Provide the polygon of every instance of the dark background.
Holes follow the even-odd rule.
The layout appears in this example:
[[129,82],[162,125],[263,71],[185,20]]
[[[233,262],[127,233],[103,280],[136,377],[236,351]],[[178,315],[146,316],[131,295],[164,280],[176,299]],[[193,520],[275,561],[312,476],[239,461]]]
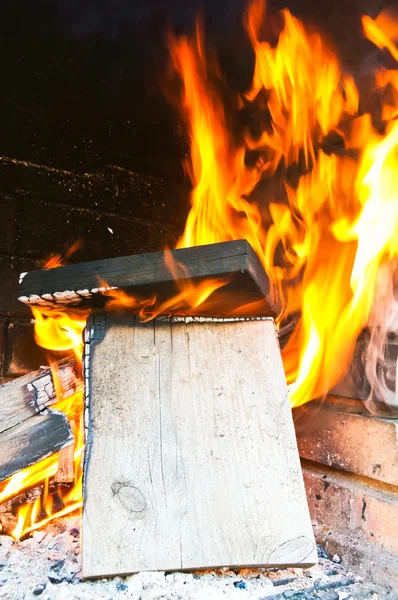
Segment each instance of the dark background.
[[[242,16],[247,4],[241,0],[99,0],[45,0],[39,3],[26,0],[2,2],[0,13],[0,41],[2,105],[0,116],[0,153],[65,169],[90,170],[113,163],[175,180],[182,176],[179,161],[184,150],[176,133],[176,117],[165,99],[159,84],[164,73],[168,58],[165,42],[165,30],[168,25],[178,32],[192,32],[196,14],[203,11],[207,39],[215,46],[222,66],[232,87],[242,90],[249,84],[253,65],[253,56],[242,25]],[[376,14],[383,3],[376,0],[364,2],[335,0],[331,2],[307,0],[284,2],[272,0],[269,11],[274,12],[286,5],[297,15],[328,30],[337,41],[346,61],[355,60],[362,47],[358,33],[360,11]]]
[[[19,272],[40,267],[42,259],[53,253],[64,253],[76,239],[83,238],[83,246],[70,260],[79,261],[157,250],[175,243],[181,233],[189,207],[189,186],[184,178],[181,161],[189,150],[183,123],[163,94],[168,58],[164,32],[169,25],[178,33],[193,31],[196,13],[202,9],[207,38],[215,48],[231,90],[243,91],[252,79],[253,55],[242,25],[245,3],[240,0],[171,0],[167,3],[160,0],[43,0],[9,0],[0,6],[1,108],[0,115],[0,378],[14,377],[37,366],[45,358],[35,353],[29,323],[29,310],[17,301]],[[302,0],[286,4],[296,14],[328,31],[341,49],[343,63],[355,71],[370,47],[360,36],[360,12],[377,15],[383,4],[377,0],[317,2]],[[269,4],[273,13],[286,5],[276,0]]]

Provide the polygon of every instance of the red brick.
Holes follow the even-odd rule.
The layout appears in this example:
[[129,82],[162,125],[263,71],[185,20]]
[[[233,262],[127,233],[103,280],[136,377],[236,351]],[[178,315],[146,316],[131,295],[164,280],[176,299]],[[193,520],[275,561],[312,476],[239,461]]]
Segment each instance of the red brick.
[[375,417],[368,414],[361,402],[342,398],[329,397],[324,403],[313,402],[294,410],[294,417],[300,457],[374,479],[378,481],[398,486],[398,420]]
[[391,585],[393,589],[398,589],[398,488],[373,484],[370,480],[316,465],[303,461],[303,472],[310,512],[317,540],[332,554],[336,553],[341,557],[343,564],[378,583]]

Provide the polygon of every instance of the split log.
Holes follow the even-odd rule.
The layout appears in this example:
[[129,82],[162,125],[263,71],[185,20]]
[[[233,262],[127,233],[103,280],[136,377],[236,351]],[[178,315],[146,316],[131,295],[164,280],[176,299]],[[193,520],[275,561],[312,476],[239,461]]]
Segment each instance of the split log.
[[[73,434],[66,416],[56,411],[49,411],[48,407],[74,394],[82,383],[77,374],[76,362],[72,360],[62,360],[57,365],[59,392],[62,397],[57,397],[52,371],[48,366],[27,375],[19,378],[0,387],[0,482],[17,472],[47,457],[72,444],[73,454]],[[69,465],[69,472],[59,476],[65,481],[65,477],[72,478]]]
[[1,433],[0,438],[0,482],[13,474],[55,453],[67,445],[73,444],[73,435],[66,415],[58,411],[48,410],[46,414],[36,415]]
[[149,323],[140,323],[131,315],[108,315],[95,315],[86,328],[86,440],[82,556],[84,577],[101,577],[147,570],[175,570],[246,566],[307,566],[316,563],[316,549],[304,489],[286,383],[273,320],[265,318],[239,319],[161,318]]
[[25,504],[34,504],[38,497],[42,496],[43,490],[43,485],[39,485],[21,491],[8,500],[0,504],[0,533],[11,534],[17,525],[18,519],[18,511],[21,506]]
[[108,259],[20,274],[19,300],[30,305],[78,307],[103,307],[110,298],[109,291],[117,290],[146,299],[155,296],[159,303],[173,298],[179,291],[179,285],[190,282],[197,284],[209,279],[219,279],[225,284],[211,295],[211,309],[214,314],[225,314],[243,305],[258,303],[255,314],[272,315],[274,310],[267,298],[270,291],[269,280],[257,256],[247,241],[239,240],[171,251],[172,258],[177,267],[177,284],[171,271],[165,263],[165,254],[160,252]]
[[[37,413],[52,405],[58,401],[55,388],[51,367],[44,367],[39,370],[0,386],[0,434],[6,430],[30,418]],[[61,395],[64,399],[75,393],[78,387],[82,383],[77,374],[77,364],[72,358],[58,362],[57,367]]]

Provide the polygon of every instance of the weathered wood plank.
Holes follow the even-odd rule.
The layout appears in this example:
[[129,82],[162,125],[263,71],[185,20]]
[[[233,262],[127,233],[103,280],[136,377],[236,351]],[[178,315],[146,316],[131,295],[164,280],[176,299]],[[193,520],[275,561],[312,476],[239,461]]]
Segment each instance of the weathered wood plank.
[[0,482],[17,472],[53,454],[62,448],[73,443],[73,435],[66,416],[62,413],[48,410],[46,414],[36,415],[16,425],[0,434]]
[[316,550],[305,495],[287,389],[274,323],[271,319],[231,320],[197,318],[158,320],[145,324],[135,322],[134,316],[117,317],[107,314],[106,321],[96,320],[86,329],[87,421],[82,552],[84,577],[95,577],[147,570],[199,569],[208,567],[268,565],[308,565],[316,562]]
[[[179,288],[171,271],[166,264],[164,251],[152,253],[108,259],[68,266],[54,269],[31,272],[21,275],[19,293],[21,301],[31,305],[103,307],[109,299],[109,290],[116,289],[135,296],[150,298],[156,295],[158,302],[162,302],[173,297],[179,292]],[[246,240],[238,240],[171,251],[173,260],[180,265],[177,278],[180,285],[190,280],[197,284],[210,278],[220,279],[225,285],[212,294],[209,310],[224,314],[244,304],[259,303],[256,307],[256,314],[273,315],[273,310],[266,298],[270,291],[269,280],[257,256]]]
[[[57,401],[57,397],[51,367],[45,367],[0,386],[0,433],[24,421]],[[75,393],[77,388],[82,382],[77,376],[75,360],[71,359],[60,361],[57,366],[61,393],[64,399]]]

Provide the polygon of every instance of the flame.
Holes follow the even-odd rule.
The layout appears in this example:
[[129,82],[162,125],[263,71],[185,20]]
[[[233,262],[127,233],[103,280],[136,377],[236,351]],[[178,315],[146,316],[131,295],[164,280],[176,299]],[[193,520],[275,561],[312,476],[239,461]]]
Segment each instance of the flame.
[[[0,492],[0,504],[25,490],[38,486],[42,486],[42,492],[33,504],[27,503],[19,507],[17,524],[11,533],[14,539],[19,539],[26,534],[42,527],[53,518],[63,516],[81,508],[82,504],[82,455],[84,447],[83,430],[83,382],[78,385],[75,393],[63,398],[58,374],[57,363],[51,358],[52,373],[58,401],[51,408],[64,412],[68,417],[74,436],[74,480],[71,489],[59,488],[53,493],[49,493],[49,482],[56,475],[58,468],[58,454],[53,455],[13,475],[10,479],[3,483]],[[47,309],[38,309],[31,306],[35,319],[35,338],[38,344],[47,349],[57,353],[60,357],[65,355],[65,351],[73,351],[81,368],[81,360],[83,347],[82,338],[82,333],[88,315],[87,311],[75,311],[67,314],[60,311],[51,312]]]
[[[188,120],[192,149],[190,171],[193,184],[192,207],[179,246],[193,245],[246,237],[261,259],[280,302],[279,321],[300,309],[301,319],[283,353],[292,406],[296,406],[325,394],[342,376],[349,363],[357,336],[367,323],[375,292],[376,275],[383,262],[396,258],[394,242],[398,220],[396,210],[394,170],[397,166],[395,125],[391,125],[379,140],[368,116],[358,118],[359,94],[353,78],[342,71],[337,55],[319,32],[309,30],[287,10],[281,12],[283,23],[276,46],[260,39],[262,26],[265,20],[265,2],[256,0],[249,8],[246,26],[256,58],[252,84],[242,101],[263,111],[263,121],[269,120],[257,138],[247,129],[242,141],[233,137],[228,128],[224,106],[209,73],[216,73],[220,84],[219,70],[212,59],[206,56],[202,30],[198,28],[195,39],[170,38],[171,57],[182,82],[181,107]],[[365,33],[380,46],[388,48],[395,59],[397,50],[393,42],[398,27],[385,15],[374,22],[366,16],[363,21]],[[262,177],[264,181],[283,172],[285,201],[268,195],[256,202],[247,197]],[[351,159],[348,152],[339,156],[328,151],[327,140],[332,135],[342,138],[344,147],[358,151],[359,159]],[[397,81],[395,73],[384,70],[374,79],[377,86],[395,85]],[[254,150],[258,152],[259,158],[254,169],[245,166],[245,156]],[[265,224],[261,203],[268,200],[271,223]],[[384,110],[384,117],[397,113],[394,106]],[[298,181],[291,183],[291,173],[295,168]]]
[[236,239],[247,239],[260,256],[264,254],[265,234],[259,209],[243,197],[255,187],[261,175],[262,168],[261,161],[251,170],[246,169],[244,163],[245,153],[243,148],[236,148],[229,134],[224,109],[211,80],[218,71],[217,63],[210,67],[206,59],[201,22],[198,20],[195,43],[184,37],[176,38],[170,36],[169,45],[174,67],[181,77],[184,85],[182,107],[184,114],[188,116],[191,141],[191,162],[189,168],[194,186],[191,201],[192,207],[188,217],[184,233],[176,247],[187,247]]
[[391,10],[384,10],[375,20],[365,14],[362,18],[362,23],[365,35],[371,42],[381,49],[386,48],[391,54],[394,59],[398,62],[398,49],[393,41],[398,39],[398,21],[395,15],[391,14]]
[[112,298],[107,304],[108,309],[118,309],[122,308],[135,311],[143,322],[151,320],[161,314],[188,314],[193,315],[198,314],[225,314],[227,309],[219,304],[218,300],[213,301],[213,294],[228,284],[228,278],[210,278],[197,282],[191,280],[185,266],[174,259],[170,250],[166,248],[164,254],[164,261],[173,276],[177,290],[176,294],[165,300],[159,299],[155,296],[150,298],[139,298],[111,288],[104,282],[100,283],[109,290],[104,293]]
[[45,262],[42,268],[47,270],[60,267],[65,265],[70,257],[83,246],[83,241],[81,237],[72,244],[66,252],[64,256],[60,254],[55,254],[50,256]]
[[274,173],[282,159],[288,164],[298,162],[303,155],[306,168],[316,159],[314,146],[339,125],[343,116],[356,114],[358,106],[358,93],[352,77],[343,76],[337,59],[332,50],[327,47],[320,33],[307,33],[303,24],[286,9],[282,11],[284,25],[279,37],[278,44],[274,48],[267,42],[259,41],[259,32],[265,17],[265,2],[260,0],[251,5],[248,13],[247,28],[256,57],[252,86],[246,96],[249,100],[254,101],[260,92],[266,90],[269,95],[267,103],[271,118],[271,131],[265,131],[258,140],[247,139],[250,147],[265,147],[271,149],[271,154],[269,167]]
[[[278,325],[299,311],[302,316],[282,352],[292,407],[325,395],[342,376],[349,363],[358,334],[367,326],[372,328],[373,347],[366,369],[378,393],[386,387],[374,380],[387,333],[398,328],[386,318],[398,311],[391,278],[398,261],[398,202],[395,194],[398,187],[398,72],[381,67],[374,75],[374,91],[382,104],[383,131],[375,129],[371,114],[358,115],[359,95],[354,79],[342,69],[336,52],[320,32],[308,28],[287,10],[282,11],[277,44],[262,39],[263,24],[268,22],[264,0],[254,0],[244,21],[256,60],[250,89],[237,97],[233,109],[223,102],[225,83],[214,55],[208,51],[200,19],[194,38],[169,36],[171,64],[181,83],[181,94],[176,102],[187,123],[191,144],[190,158],[186,165],[193,185],[190,211],[178,248],[245,238],[253,246],[270,279],[273,297],[278,300]],[[75,482],[69,491],[59,490],[55,501],[48,484],[57,471],[57,456],[49,458],[13,476],[1,489],[0,503],[31,486],[43,485],[42,497],[20,508],[14,535],[16,539],[46,523],[51,518],[81,507],[81,458],[83,450],[82,399],[81,390],[71,398],[59,400],[57,407],[69,416],[75,435]],[[218,278],[193,284],[166,250],[165,260],[176,282],[176,294],[172,299],[132,297],[113,289],[108,290],[110,308],[129,308],[146,321],[164,313],[215,311],[214,293],[227,284]],[[53,353],[71,351],[81,360],[81,337],[88,311],[58,311],[33,307],[36,342]],[[363,16],[364,34],[377,46],[386,50],[398,61],[398,21],[385,11],[376,20]],[[248,110],[259,116],[257,129],[243,124],[239,131],[231,125]],[[258,307],[234,307],[233,314],[247,314]],[[57,257],[46,268],[61,264]],[[338,140],[339,152],[334,150],[332,140]]]

